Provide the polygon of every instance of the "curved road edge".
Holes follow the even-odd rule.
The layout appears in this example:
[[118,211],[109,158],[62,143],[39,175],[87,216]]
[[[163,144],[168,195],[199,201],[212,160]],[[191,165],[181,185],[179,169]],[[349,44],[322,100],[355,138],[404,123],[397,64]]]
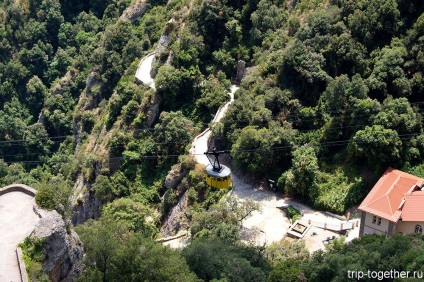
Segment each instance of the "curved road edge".
[[[29,186],[22,184],[12,184],[7,186],[0,188],[0,196],[13,192],[21,192],[29,196],[34,197],[37,192],[38,191]],[[15,251],[18,264],[19,271],[20,277],[22,282],[26,282],[29,281],[27,275],[25,263],[23,259],[22,249],[18,246]],[[40,219],[42,216],[42,212],[41,210],[36,203],[34,203],[33,207],[33,211]]]

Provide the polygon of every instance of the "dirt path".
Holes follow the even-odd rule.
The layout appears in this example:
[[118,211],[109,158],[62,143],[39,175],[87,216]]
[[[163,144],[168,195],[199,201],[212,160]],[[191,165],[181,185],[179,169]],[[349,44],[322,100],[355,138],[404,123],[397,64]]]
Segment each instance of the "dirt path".
[[39,220],[39,218],[33,211],[33,206],[35,202],[34,197],[28,195],[21,192],[10,192],[0,196],[0,282],[21,281],[20,273],[17,260],[16,251],[17,245],[23,241],[32,231]]

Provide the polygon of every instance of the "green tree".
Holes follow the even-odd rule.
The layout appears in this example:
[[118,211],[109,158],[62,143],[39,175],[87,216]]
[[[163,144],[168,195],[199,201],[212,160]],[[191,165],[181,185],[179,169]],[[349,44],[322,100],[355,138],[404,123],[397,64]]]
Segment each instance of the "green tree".
[[225,279],[225,281],[265,281],[266,276],[269,268],[265,260],[256,248],[237,243],[234,244],[229,242],[216,239],[211,240],[196,240],[183,250],[183,255],[186,259],[190,269],[205,281],[210,281],[214,279]]
[[402,143],[396,131],[382,127],[381,125],[375,125],[371,126],[366,126],[364,130],[357,131],[351,142],[351,149],[355,156],[361,159],[366,159],[371,164],[375,164],[383,166],[386,165],[393,165],[399,163],[402,158]]
[[218,79],[211,75],[206,81],[203,86],[201,90],[201,94],[200,98],[196,100],[196,107],[200,113],[204,112],[209,114],[206,119],[210,122],[211,117],[215,114],[219,107],[221,106],[230,98],[225,87]]
[[363,99],[367,98],[367,94],[368,90],[364,82],[360,76],[356,74],[352,79],[352,83],[347,75],[342,75],[329,83],[326,89],[321,96],[320,102],[324,111],[331,113],[342,113],[352,108],[354,102],[358,99]]
[[191,226],[191,232],[194,237],[219,237],[219,238],[232,241],[238,238],[238,229],[246,218],[259,209],[259,206],[252,200],[248,199],[244,201],[239,201],[233,197],[228,197],[211,206],[208,211],[200,212],[194,214]]
[[[84,262],[87,268],[85,275],[86,281],[93,281],[97,279],[104,281],[108,281],[113,279],[112,275],[114,271],[113,261],[116,257],[116,253],[120,248],[121,244],[120,240],[125,230],[122,225],[111,220],[102,218],[99,221],[89,220],[84,225],[80,225],[76,230],[84,244],[85,255]],[[81,277],[85,277],[83,273]]]
[[282,9],[276,5],[272,1],[266,0],[262,0],[258,3],[256,11],[251,14],[252,27],[251,32],[253,39],[259,42],[268,34],[274,33],[277,29],[282,27],[282,23],[287,20],[287,13]]
[[150,239],[143,238],[141,234],[128,231],[120,221],[116,222],[108,217],[101,217],[99,221],[89,220],[83,225],[78,226],[76,230],[80,236],[84,244],[85,255],[84,260],[85,268],[79,279],[83,281],[191,281],[198,281],[195,274],[190,271],[185,261],[179,254],[179,252],[163,246]]
[[355,10],[348,17],[348,22],[353,34],[358,40],[363,42],[369,48],[375,49],[373,48],[387,44],[391,37],[396,35],[401,25],[399,20],[400,14],[397,1],[395,0],[361,0],[354,4]]
[[[285,177],[285,188],[287,192],[293,195],[298,195],[305,198],[309,196],[310,191],[316,188],[316,178],[319,171],[318,160],[313,147],[309,145],[304,145],[299,147],[293,151],[293,155],[292,168],[286,172]],[[283,180],[279,180],[280,183]]]
[[402,98],[394,99],[388,96],[384,101],[380,112],[374,117],[373,122],[376,125],[380,125],[386,128],[396,130],[397,134],[401,134],[416,133],[421,131],[421,124],[420,115],[414,111],[409,102],[406,98]]
[[277,282],[281,281],[288,282],[294,282],[303,281],[301,280],[300,280],[302,276],[301,271],[302,273],[301,264],[301,259],[291,258],[277,263],[273,268],[268,277],[267,281],[272,282]]
[[26,86],[26,91],[27,95],[26,99],[26,103],[29,107],[32,116],[37,116],[40,112],[44,103],[44,100],[48,93],[48,90],[41,80],[41,79],[36,76],[33,76],[28,82]]
[[72,187],[68,180],[66,180],[61,174],[49,177],[46,175],[49,179],[42,179],[35,197],[36,202],[40,207],[48,209],[55,209],[60,213],[65,216],[70,217],[71,207],[70,208],[69,198],[72,192]]
[[389,93],[399,97],[404,97],[410,95],[412,90],[410,82],[407,78],[403,69],[406,55],[407,57],[407,51],[402,41],[396,38],[393,38],[391,45],[383,48],[377,54],[374,60],[375,61],[373,71],[366,81],[370,90],[370,95],[380,99],[385,98]]
[[158,94],[160,94],[162,98],[161,103],[164,110],[173,110],[181,108],[185,103],[189,103],[193,101],[195,96],[197,93],[197,87],[200,77],[200,71],[197,65],[188,69],[184,68],[178,69],[172,66],[168,66],[164,65],[159,68],[158,73],[155,78],[155,82]]
[[103,216],[110,218],[117,222],[124,224],[129,231],[134,232],[138,232],[142,233],[144,237],[151,237],[155,236],[158,230],[157,229],[153,210],[148,207],[142,203],[136,202],[128,198],[120,198],[110,203],[103,207],[102,212]]
[[187,146],[191,141],[194,136],[195,129],[193,123],[183,115],[181,111],[176,112],[162,112],[160,116],[160,120],[158,124],[155,125],[155,141],[161,143],[159,146],[159,150],[165,154],[181,154],[185,152]]
[[292,241],[289,239],[283,239],[280,241],[271,243],[267,246],[265,250],[264,255],[273,266],[275,266],[289,259],[303,260],[308,258],[309,254],[308,250],[305,245],[304,241]]

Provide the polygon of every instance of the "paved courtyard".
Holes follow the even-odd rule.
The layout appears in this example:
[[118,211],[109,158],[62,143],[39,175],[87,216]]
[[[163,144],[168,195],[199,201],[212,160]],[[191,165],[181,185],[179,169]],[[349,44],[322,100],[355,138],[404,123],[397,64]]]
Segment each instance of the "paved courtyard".
[[39,217],[33,212],[34,198],[21,192],[10,192],[0,196],[0,282],[14,282],[21,281],[16,252],[17,245],[22,242],[32,231],[39,220]]

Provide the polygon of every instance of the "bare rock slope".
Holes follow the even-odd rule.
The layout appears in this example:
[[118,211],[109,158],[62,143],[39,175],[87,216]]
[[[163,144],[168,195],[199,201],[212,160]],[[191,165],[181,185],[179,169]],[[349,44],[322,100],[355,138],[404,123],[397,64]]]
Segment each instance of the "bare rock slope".
[[45,258],[43,265],[43,271],[48,274],[50,281],[76,281],[77,275],[81,272],[80,265],[83,258],[83,250],[82,243],[76,233],[72,229],[67,230],[66,225],[61,216],[55,211],[51,211],[49,212],[45,212],[33,231],[30,236],[32,238],[39,238],[44,240],[43,251]]

